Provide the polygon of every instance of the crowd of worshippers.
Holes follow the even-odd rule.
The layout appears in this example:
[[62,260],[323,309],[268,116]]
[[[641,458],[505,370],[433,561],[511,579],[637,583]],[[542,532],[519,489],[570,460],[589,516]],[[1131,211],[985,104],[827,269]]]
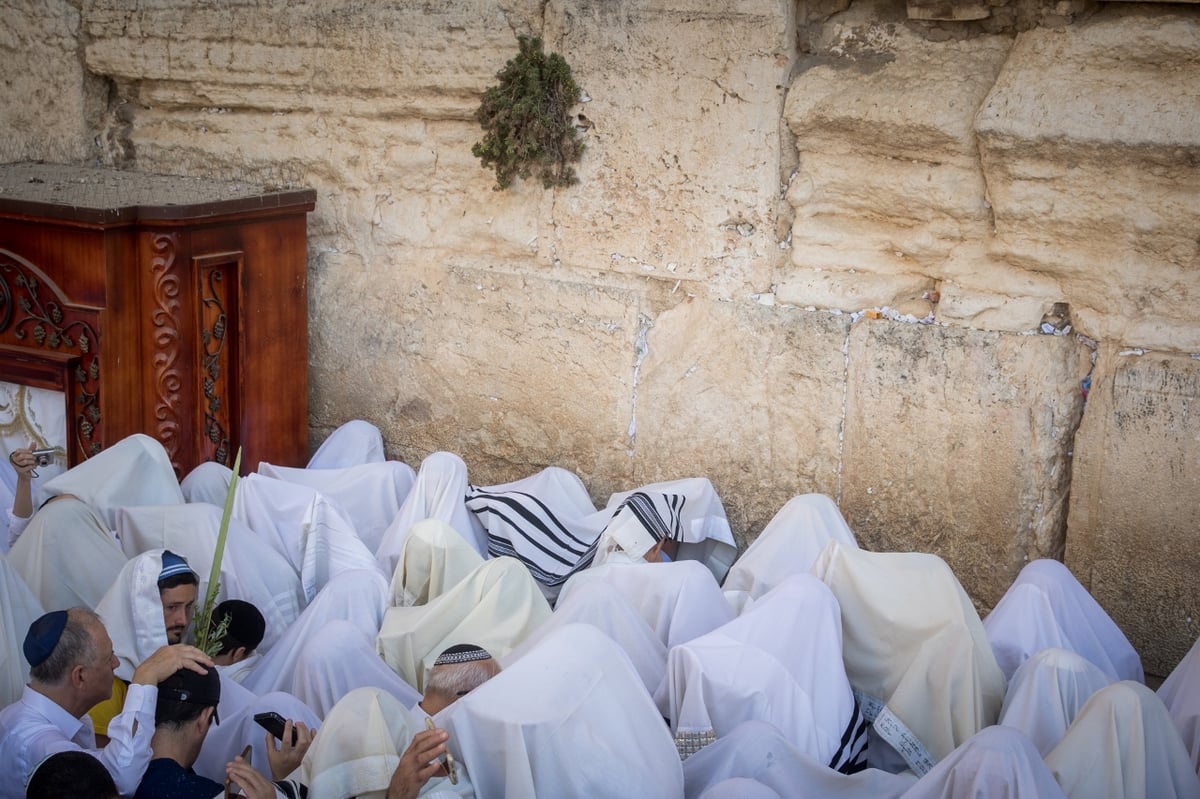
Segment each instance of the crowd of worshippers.
[[[1155,692],[1146,686],[1140,658],[1116,624],[1061,562],[1030,561],[984,620],[945,562],[931,553],[863,551],[831,498],[813,493],[792,498],[739,556],[721,500],[705,477],[662,482],[615,494],[598,509],[578,476],[555,466],[509,484],[472,486],[462,458],[440,451],[413,468],[386,458],[378,429],[358,420],[334,431],[303,469],[265,464],[234,482],[230,468],[209,462],[177,481],[164,447],[148,436],[132,435],[70,469],[36,476],[32,447],[14,450],[7,482],[13,499],[0,549],[0,799],[363,797],[589,798],[926,797],[1200,797],[1200,641]],[[211,617],[223,634],[208,654],[194,645],[197,607],[215,580],[219,602]],[[211,572],[228,497],[229,524],[218,575]]]

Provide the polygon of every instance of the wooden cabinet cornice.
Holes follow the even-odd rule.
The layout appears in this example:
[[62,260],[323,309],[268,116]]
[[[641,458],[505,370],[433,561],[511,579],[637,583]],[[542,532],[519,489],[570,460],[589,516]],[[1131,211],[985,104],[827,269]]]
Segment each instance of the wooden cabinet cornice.
[[64,392],[68,442],[61,442],[72,465],[128,435],[143,432],[163,442],[179,477],[210,459],[230,466],[239,445],[250,471],[261,461],[302,466],[307,459],[307,214],[315,207],[315,191],[68,165],[23,163],[0,165],[0,380]]

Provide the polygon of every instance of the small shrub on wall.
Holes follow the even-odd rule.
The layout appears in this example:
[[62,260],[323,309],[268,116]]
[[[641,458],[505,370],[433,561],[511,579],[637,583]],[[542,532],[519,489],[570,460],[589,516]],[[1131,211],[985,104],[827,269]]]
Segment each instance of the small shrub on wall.
[[578,180],[572,165],[580,160],[584,148],[571,119],[570,108],[580,101],[581,92],[566,61],[557,53],[545,54],[540,38],[519,36],[519,52],[497,75],[499,83],[486,90],[476,116],[484,131],[484,137],[473,146],[472,151],[485,168],[493,168],[496,176],[496,191],[510,187],[514,179],[540,178],[544,187],[551,188],[576,184]]

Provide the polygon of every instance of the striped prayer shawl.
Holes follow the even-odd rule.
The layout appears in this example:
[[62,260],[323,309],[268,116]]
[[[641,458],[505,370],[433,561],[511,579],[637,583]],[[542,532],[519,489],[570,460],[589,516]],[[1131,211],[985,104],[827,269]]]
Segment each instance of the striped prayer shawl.
[[853,711],[841,738],[839,747],[828,764],[830,768],[845,774],[853,774],[867,769],[867,748],[870,723],[861,711],[857,697],[855,697]]

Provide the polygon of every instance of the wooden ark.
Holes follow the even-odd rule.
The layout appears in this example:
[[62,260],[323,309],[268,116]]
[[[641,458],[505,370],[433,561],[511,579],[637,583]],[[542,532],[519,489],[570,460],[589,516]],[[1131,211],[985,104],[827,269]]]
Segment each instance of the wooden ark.
[[231,464],[240,445],[246,472],[263,460],[284,465],[303,465],[307,457],[307,215],[315,205],[314,190],[282,190],[255,185],[74,166],[24,163],[0,165],[0,380],[64,392],[68,442],[63,442],[70,466],[130,434],[143,432],[162,441],[180,478],[202,461]]

